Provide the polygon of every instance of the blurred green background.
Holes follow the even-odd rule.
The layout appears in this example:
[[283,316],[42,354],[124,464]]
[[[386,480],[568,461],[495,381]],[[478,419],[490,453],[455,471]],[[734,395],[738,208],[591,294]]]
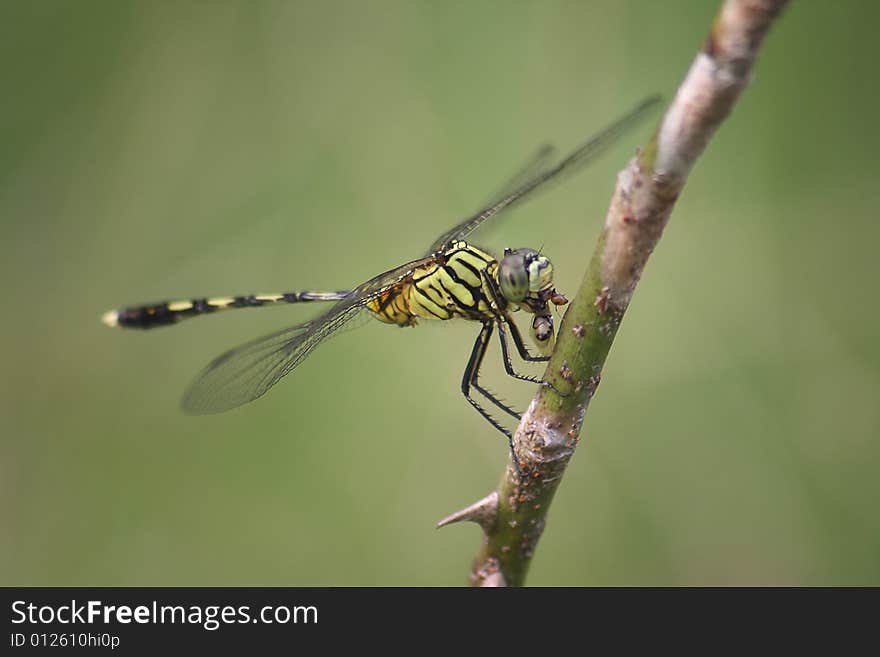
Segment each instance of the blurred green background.
[[[0,4],[0,228],[4,287],[0,470],[0,584],[11,585],[456,585],[464,583],[480,537],[475,525],[434,530],[434,521],[490,491],[508,458],[505,442],[463,401],[458,384],[477,327],[463,322],[401,330],[372,322],[325,345],[263,400],[218,417],[186,417],[177,409],[181,392],[204,363],[231,346],[311,316],[316,306],[231,313],[145,334],[108,330],[98,319],[108,308],[181,296],[345,288],[420,254],[437,235],[482,203],[546,139],[568,149],[654,91],[670,98],[706,35],[717,3],[700,0],[575,2],[21,2]],[[874,39],[880,4],[795,2],[767,39],[752,85],[695,169],[620,331],[530,572],[529,584],[880,584],[880,378],[876,118],[880,112]],[[645,123],[579,176],[517,210],[473,240],[487,247],[542,246],[555,262],[559,289],[574,292],[602,222],[616,173],[652,129]],[[486,368],[488,384],[524,407],[533,388],[505,380],[494,350]]]

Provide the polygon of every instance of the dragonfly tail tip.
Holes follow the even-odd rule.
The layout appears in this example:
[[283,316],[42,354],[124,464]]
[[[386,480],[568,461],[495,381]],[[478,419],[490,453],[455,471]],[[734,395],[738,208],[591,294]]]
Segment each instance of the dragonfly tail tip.
[[101,319],[102,323],[109,327],[118,327],[118,311],[112,310],[102,314]]

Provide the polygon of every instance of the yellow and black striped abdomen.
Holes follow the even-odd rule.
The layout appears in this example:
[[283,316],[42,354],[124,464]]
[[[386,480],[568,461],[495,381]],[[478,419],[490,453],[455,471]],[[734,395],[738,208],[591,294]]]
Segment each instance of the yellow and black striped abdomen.
[[272,294],[264,294],[228,297],[212,297],[162,302],[110,311],[104,314],[101,321],[110,326],[145,329],[174,324],[186,318],[232,309],[307,302],[340,300],[347,295],[350,291],[324,292],[303,291]]
[[491,279],[498,262],[490,255],[463,242],[456,242],[433,262],[414,270],[409,278],[398,286],[390,289],[371,302],[368,307],[380,321],[401,326],[414,326],[418,318],[444,320],[456,318],[480,320],[493,315],[489,304],[490,292],[486,288],[481,272],[486,269]]

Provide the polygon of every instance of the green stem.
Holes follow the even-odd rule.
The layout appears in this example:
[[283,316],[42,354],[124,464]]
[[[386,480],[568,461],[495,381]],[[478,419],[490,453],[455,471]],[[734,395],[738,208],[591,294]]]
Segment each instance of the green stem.
[[[535,546],[544,528],[544,518],[572,453],[579,439],[580,427],[589,402],[598,387],[602,370],[624,312],[610,304],[600,276],[602,255],[605,242],[603,233],[579,290],[563,318],[556,347],[544,377],[568,396],[562,397],[549,388],[541,387],[527,414],[540,419],[542,427],[526,426],[518,432],[516,447],[519,461],[529,467],[522,477],[510,466],[499,484],[499,501],[495,525],[476,560],[476,564],[489,564],[489,570],[499,569],[507,586],[522,586]],[[542,453],[539,459],[534,458],[536,452]]]

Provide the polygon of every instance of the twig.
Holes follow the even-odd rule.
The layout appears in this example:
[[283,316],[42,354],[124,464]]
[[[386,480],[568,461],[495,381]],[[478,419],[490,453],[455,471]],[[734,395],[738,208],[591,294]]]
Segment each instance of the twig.
[[651,141],[620,171],[602,232],[583,281],[562,322],[556,347],[544,378],[568,394],[565,398],[542,386],[519,424],[514,440],[516,453],[525,473],[521,475],[509,464],[496,493],[449,517],[444,524],[462,519],[479,521],[485,537],[472,567],[471,582],[475,585],[522,585],[554,494],[579,439],[580,428],[590,399],[598,387],[603,364],[645,265],[661,235],[692,166],[749,81],[756,56],[770,26],[789,0],[724,0],[702,51],[698,54]]

